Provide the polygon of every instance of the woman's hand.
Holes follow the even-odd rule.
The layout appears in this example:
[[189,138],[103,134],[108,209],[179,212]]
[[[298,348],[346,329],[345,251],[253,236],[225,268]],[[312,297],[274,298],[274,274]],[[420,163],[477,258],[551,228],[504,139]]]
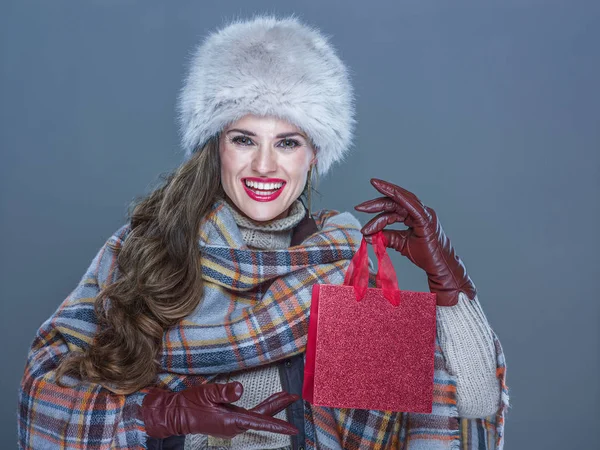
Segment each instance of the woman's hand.
[[387,230],[383,231],[388,247],[395,249],[427,273],[430,291],[437,294],[437,304],[441,306],[454,306],[458,301],[459,292],[464,292],[471,300],[475,298],[476,288],[466,272],[466,268],[455,253],[437,218],[435,211],[425,205],[411,192],[391,183],[377,179],[371,179],[371,184],[385,196],[364,202],[354,207],[358,211],[372,213],[380,213],[369,221],[361,230],[366,240],[370,243],[370,235],[381,231],[388,225],[401,221],[409,228],[406,230]]
[[155,438],[163,438],[176,435],[197,434],[204,434],[222,438],[231,438],[250,429],[292,435],[299,433],[297,428],[285,421],[271,417],[281,411],[301,397],[284,392],[274,394],[250,410],[230,404],[240,399],[244,387],[238,382],[224,384],[213,383],[201,385],[178,392],[173,392],[153,387],[144,398],[141,410],[147,434]]

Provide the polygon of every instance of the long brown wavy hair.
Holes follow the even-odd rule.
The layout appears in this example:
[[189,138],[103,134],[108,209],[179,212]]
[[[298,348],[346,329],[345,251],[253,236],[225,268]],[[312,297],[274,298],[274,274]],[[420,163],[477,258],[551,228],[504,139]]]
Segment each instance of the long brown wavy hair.
[[117,252],[118,277],[115,282],[104,287],[95,299],[95,309],[98,322],[98,330],[92,343],[82,352],[76,352],[61,361],[57,371],[57,380],[67,375],[100,384],[115,393],[128,394],[154,383],[159,365],[158,358],[164,331],[191,313],[198,305],[203,293],[202,271],[197,241],[201,220],[218,197],[224,197],[221,182],[218,138],[215,137],[166,178],[164,183],[132,207],[129,213],[131,231]]

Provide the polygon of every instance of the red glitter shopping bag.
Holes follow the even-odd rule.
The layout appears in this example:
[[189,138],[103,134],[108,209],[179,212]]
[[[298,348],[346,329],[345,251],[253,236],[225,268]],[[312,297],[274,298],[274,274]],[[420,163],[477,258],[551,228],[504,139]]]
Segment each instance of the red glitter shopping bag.
[[384,234],[379,231],[372,240],[378,262],[377,288],[368,288],[369,275],[367,246],[364,237],[348,268],[343,285],[315,284],[313,288],[303,387],[303,398],[313,404],[321,406],[392,411],[431,413],[432,408],[436,322],[436,297],[434,293],[399,291],[395,270],[386,250]]

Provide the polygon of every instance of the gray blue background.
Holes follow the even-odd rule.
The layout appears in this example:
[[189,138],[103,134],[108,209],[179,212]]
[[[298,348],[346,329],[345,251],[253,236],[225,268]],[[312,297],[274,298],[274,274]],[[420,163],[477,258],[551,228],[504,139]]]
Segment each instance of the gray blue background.
[[[28,348],[37,328],[72,290],[104,241],[125,221],[128,203],[156,187],[160,174],[173,170],[182,160],[173,109],[190,52],[205,34],[233,17],[246,17],[256,12],[294,13],[328,33],[350,70],[357,95],[357,131],[352,154],[320,183],[316,206],[344,210],[377,194],[368,181],[371,176],[389,180],[412,191],[435,210],[476,285],[489,321],[501,339],[507,358],[512,407],[507,416],[506,449],[545,449],[598,448],[600,307],[597,290],[599,280],[600,96],[600,4],[596,1],[499,1],[495,2],[355,1],[90,1],[3,1],[0,5],[0,278],[2,358],[0,440],[7,448],[16,442],[17,391]],[[402,289],[427,290],[425,275],[398,254],[392,254]],[[369,215],[356,213],[364,224]]]

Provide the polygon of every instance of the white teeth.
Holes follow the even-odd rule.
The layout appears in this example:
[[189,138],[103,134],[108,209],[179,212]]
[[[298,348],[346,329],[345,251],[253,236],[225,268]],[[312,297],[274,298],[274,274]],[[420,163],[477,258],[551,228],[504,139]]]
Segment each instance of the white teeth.
[[281,183],[265,183],[246,180],[245,179],[245,184],[249,187],[262,190],[276,190],[282,187],[284,183],[280,182]]

